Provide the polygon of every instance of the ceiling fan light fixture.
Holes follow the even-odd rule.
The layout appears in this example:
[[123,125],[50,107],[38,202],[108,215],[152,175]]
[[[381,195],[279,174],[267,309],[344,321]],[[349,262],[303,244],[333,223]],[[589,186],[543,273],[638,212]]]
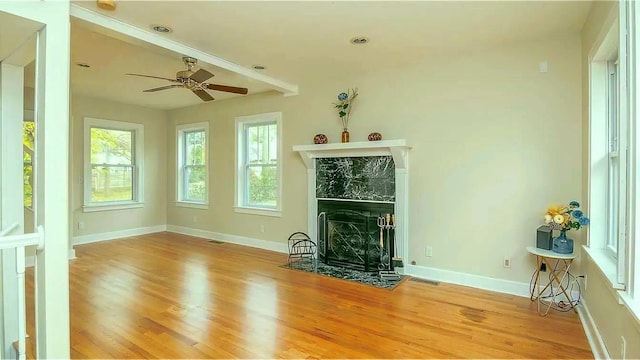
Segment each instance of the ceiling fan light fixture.
[[109,11],[113,11],[116,9],[116,5],[114,1],[110,0],[97,0],[97,6],[101,9]]
[[160,25],[152,25],[151,28],[155,31],[161,33],[168,33],[172,32],[172,29],[166,26]]
[[369,42],[369,39],[366,37],[362,36],[358,36],[351,39],[350,42],[355,45],[360,45],[365,44]]

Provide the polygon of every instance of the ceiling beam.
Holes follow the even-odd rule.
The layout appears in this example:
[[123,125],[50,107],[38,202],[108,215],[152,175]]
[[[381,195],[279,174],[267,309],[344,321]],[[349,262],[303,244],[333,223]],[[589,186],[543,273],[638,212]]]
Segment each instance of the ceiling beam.
[[292,84],[255,71],[249,68],[239,65],[216,56],[183,44],[166,38],[115,19],[84,8],[75,4],[71,4],[70,15],[79,19],[146,42],[172,51],[180,54],[196,58],[201,61],[264,83],[287,96],[298,95],[298,85]]

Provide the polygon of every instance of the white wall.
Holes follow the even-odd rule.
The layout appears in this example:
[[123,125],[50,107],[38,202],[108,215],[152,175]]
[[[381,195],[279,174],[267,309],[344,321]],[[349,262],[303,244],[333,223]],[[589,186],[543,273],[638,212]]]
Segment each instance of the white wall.
[[[166,224],[166,166],[167,152],[165,143],[167,118],[165,111],[80,96],[76,94],[72,98],[72,148],[71,152],[72,208],[73,243],[90,239],[96,234],[154,226]],[[85,213],[82,209],[83,201],[83,125],[84,117],[89,117],[144,124],[144,207],[134,209],[105,211]],[[78,222],[84,222],[84,229],[78,229]]]
[[[527,283],[534,268],[534,259],[524,248],[535,243],[535,231],[548,204],[580,199],[582,192],[580,78],[580,33],[567,33],[532,41],[454,54],[436,54],[417,62],[373,70],[318,68],[312,69],[300,80],[300,96],[286,97],[271,93],[189,107],[170,112],[167,133],[168,153],[168,224],[283,243],[292,232],[306,229],[306,171],[298,155],[291,150],[294,144],[311,144],[315,133],[326,133],[330,142],[338,142],[341,129],[332,104],[338,93],[357,86],[360,94],[355,104],[350,123],[351,141],[366,141],[368,132],[379,131],[385,139],[405,138],[413,148],[410,153],[409,221],[410,255],[404,262],[415,260],[416,265]],[[234,116],[283,111],[284,182],[283,215],[279,218],[240,214],[233,212],[234,170]],[[212,165],[210,188],[212,207],[208,210],[175,208],[175,124],[210,121]],[[539,63],[545,59],[549,64],[549,73],[539,73]],[[504,256],[512,258],[512,268],[505,270],[502,266]],[[427,244],[433,247],[433,257],[424,257],[424,248]],[[580,250],[581,234],[572,234],[576,239],[576,249]]]

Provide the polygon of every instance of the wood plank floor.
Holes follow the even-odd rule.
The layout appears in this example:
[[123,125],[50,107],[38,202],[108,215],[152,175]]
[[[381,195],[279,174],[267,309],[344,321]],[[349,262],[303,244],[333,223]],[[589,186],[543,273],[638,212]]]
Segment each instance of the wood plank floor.
[[[552,312],[546,317],[537,316],[535,304],[530,299],[446,284],[434,285],[406,280],[392,291],[283,268],[287,255],[230,244],[216,244],[203,239],[169,233],[156,234],[77,246],[77,259],[70,262],[71,352],[72,358],[593,358],[577,314]],[[28,310],[33,309],[33,269],[28,274]],[[30,310],[28,332],[33,335],[33,318]],[[33,339],[29,340],[31,355]]]

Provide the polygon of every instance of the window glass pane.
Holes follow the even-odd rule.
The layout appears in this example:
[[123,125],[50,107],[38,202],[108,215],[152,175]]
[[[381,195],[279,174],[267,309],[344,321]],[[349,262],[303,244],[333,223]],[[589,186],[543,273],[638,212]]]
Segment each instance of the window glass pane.
[[273,164],[277,163],[277,125],[275,124],[270,124],[272,125],[268,125],[268,141],[269,157],[268,159],[269,163]]
[[24,191],[23,198],[25,207],[32,208],[33,204],[32,177],[32,173],[33,169],[32,164],[32,158],[28,150],[32,152],[34,151],[35,133],[35,122],[23,122],[23,145],[26,149],[23,153],[23,175]]
[[91,164],[132,165],[133,139],[133,132],[129,131],[115,130],[91,127],[91,137],[90,141],[91,147]]
[[185,200],[198,201],[204,202],[206,193],[206,171],[205,166],[185,166],[185,177],[184,181],[186,193]]
[[262,145],[261,147],[262,139],[262,132],[260,126],[251,126],[247,128],[247,161],[251,164],[256,163],[260,163],[262,155]]
[[206,147],[205,140],[205,131],[194,131],[192,132],[186,132],[184,140],[185,142],[185,150],[186,152],[185,165],[204,165],[206,152],[205,151]]
[[608,235],[607,244],[615,253],[617,248],[618,232],[618,222],[619,192],[619,157],[614,157],[609,159],[609,182],[608,205]]
[[23,122],[23,145],[33,151],[35,147],[34,148],[35,132],[35,123],[33,122]]
[[248,182],[248,201],[250,205],[262,207],[276,207],[277,192],[276,194],[277,186],[276,166],[248,166],[247,170]]
[[32,203],[33,196],[31,180],[32,174],[32,165],[26,165],[26,163],[23,167],[24,197],[24,206],[31,208],[33,204]]
[[275,164],[277,161],[277,124],[264,124],[266,125],[251,126],[247,128],[247,158],[248,164]]
[[608,104],[609,110],[608,114],[609,148],[611,152],[618,151],[618,130],[619,126],[618,105],[619,107],[618,98],[618,65],[613,61],[608,62],[609,76],[609,86],[607,92]]
[[96,166],[92,166],[91,191],[91,202],[98,202],[121,201],[133,200],[132,177],[133,168],[130,166]]

